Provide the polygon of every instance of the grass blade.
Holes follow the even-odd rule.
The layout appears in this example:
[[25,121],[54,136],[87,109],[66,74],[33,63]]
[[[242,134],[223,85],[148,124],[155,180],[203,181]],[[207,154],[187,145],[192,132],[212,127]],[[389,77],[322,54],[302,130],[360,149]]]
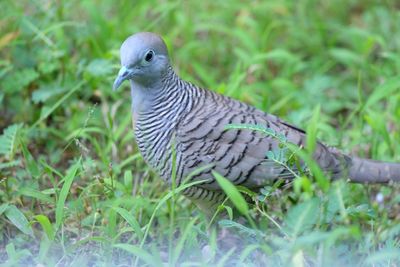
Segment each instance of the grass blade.
[[49,240],[53,241],[55,237],[55,232],[51,223],[47,216],[43,215],[39,214],[41,215],[36,215],[34,218],[39,222],[47,236]]
[[221,187],[228,197],[239,211],[241,213],[246,216],[248,215],[249,210],[248,205],[244,198],[235,186],[228,180],[221,175],[214,171],[213,170],[213,175],[216,179],[218,183]]
[[21,195],[34,198],[40,201],[50,203],[54,203],[54,202],[53,198],[41,192],[34,189],[25,187],[26,188],[23,188],[19,191]]
[[63,221],[64,211],[65,202],[69,192],[70,188],[78,170],[79,169],[81,160],[78,160],[72,167],[69,171],[65,177],[64,182],[57,201],[56,208],[56,227],[54,228],[58,229],[61,225]]
[[317,141],[317,134],[318,126],[318,122],[320,118],[320,106],[318,105],[314,110],[312,117],[309,124],[308,123],[307,132],[307,137],[306,135],[307,140],[306,145],[307,145],[307,149],[309,153],[313,153],[315,149]]
[[13,205],[9,205],[6,210],[5,213],[6,216],[12,223],[15,226],[24,233],[28,235],[33,236],[33,231],[28,221],[25,216],[17,207]]
[[173,249],[172,262],[171,266],[176,266],[177,264],[178,259],[182,252],[184,247],[184,245],[190,233],[193,229],[194,223],[196,222],[197,218],[193,218],[186,227],[181,237],[176,245],[174,251]]
[[113,207],[114,210],[125,219],[135,232],[138,235],[140,242],[143,238],[143,232],[138,221],[132,215],[132,214],[125,209],[118,207]]
[[40,174],[40,170],[38,165],[34,159],[32,155],[25,144],[20,137],[19,141],[22,149],[23,155],[25,159],[26,165],[26,167],[32,177],[37,178],[38,178]]
[[5,204],[0,205],[0,214],[1,216],[4,212],[5,211],[6,211],[9,205],[8,203],[3,203]]

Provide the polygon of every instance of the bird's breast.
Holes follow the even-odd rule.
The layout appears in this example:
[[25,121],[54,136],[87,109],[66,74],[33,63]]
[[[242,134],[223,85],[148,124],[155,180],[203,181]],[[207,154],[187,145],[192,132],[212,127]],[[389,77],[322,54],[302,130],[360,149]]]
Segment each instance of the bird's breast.
[[142,116],[138,115],[135,123],[135,136],[138,147],[144,159],[161,177],[166,178],[171,168],[171,158],[172,150],[171,143],[174,130],[174,126],[173,122],[169,121],[165,118],[158,116]]

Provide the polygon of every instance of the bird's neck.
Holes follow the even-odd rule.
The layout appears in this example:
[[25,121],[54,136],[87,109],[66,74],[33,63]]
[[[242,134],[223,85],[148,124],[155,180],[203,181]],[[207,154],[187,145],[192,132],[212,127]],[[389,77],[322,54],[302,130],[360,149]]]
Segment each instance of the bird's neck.
[[155,104],[160,103],[160,101],[168,101],[171,99],[167,99],[170,93],[179,94],[180,87],[176,85],[180,79],[175,73],[170,66],[166,71],[162,78],[149,84],[144,85],[144,84],[133,81],[135,80],[130,80],[131,86],[132,110],[135,117],[143,113],[146,113],[155,108]]
[[156,96],[156,90],[154,90],[132,80],[130,81],[131,85],[131,91],[132,109],[133,115],[136,116],[144,111],[149,110],[150,107]]

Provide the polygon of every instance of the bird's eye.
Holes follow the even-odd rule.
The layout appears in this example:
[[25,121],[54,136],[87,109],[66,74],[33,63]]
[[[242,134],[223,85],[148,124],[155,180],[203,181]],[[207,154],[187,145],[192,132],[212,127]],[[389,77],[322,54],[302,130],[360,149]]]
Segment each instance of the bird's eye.
[[154,56],[154,51],[151,50],[147,52],[144,58],[145,61],[147,62],[151,62],[153,60]]

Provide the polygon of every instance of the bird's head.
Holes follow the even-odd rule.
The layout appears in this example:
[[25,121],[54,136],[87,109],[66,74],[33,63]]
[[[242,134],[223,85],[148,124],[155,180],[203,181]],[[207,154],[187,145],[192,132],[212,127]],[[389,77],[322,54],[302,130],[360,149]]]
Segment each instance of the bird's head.
[[169,61],[168,52],[165,43],[159,35],[148,32],[141,32],[128,37],[123,43],[120,49],[120,55],[122,68],[120,70],[117,77],[114,82],[113,89],[115,90],[126,80],[131,80],[145,87],[151,86],[154,82],[158,82],[169,67]]

